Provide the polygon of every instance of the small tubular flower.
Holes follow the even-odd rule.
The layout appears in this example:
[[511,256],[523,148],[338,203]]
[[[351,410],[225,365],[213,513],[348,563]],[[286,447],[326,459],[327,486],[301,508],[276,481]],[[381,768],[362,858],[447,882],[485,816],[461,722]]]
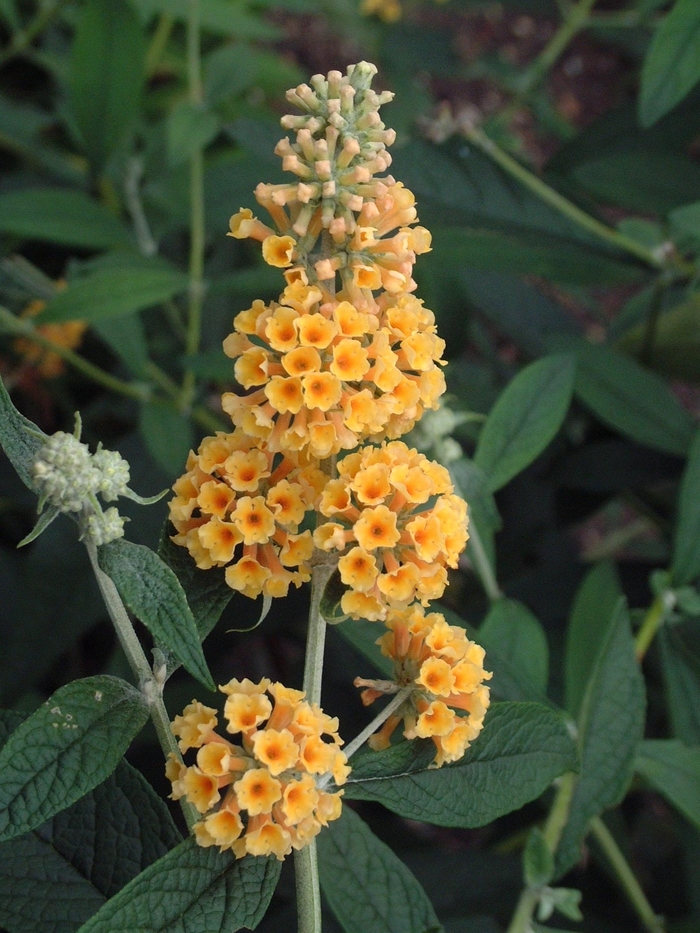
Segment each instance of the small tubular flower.
[[224,567],[227,585],[253,599],[262,593],[271,596],[286,595],[290,585],[298,586],[310,578],[309,562],[313,547],[311,532],[298,530],[308,511],[313,509],[326,476],[313,464],[305,465],[294,459],[279,456],[259,445],[240,428],[230,434],[220,433],[203,441],[196,453],[191,452],[187,464],[187,472],[172,486],[176,496],[170,501],[170,518],[177,532],[172,539],[176,544],[187,547],[199,568]]
[[464,629],[447,623],[441,613],[426,613],[420,605],[414,605],[405,610],[391,610],[385,622],[387,631],[377,641],[384,655],[392,660],[394,667],[394,681],[370,681],[356,678],[355,685],[363,688],[362,699],[367,706],[384,693],[392,693],[409,686],[414,688],[404,703],[380,731],[370,738],[369,745],[376,749],[389,747],[391,735],[403,719],[405,738],[431,738],[436,748],[434,767],[460,759],[480,732],[489,703],[490,692],[485,683],[493,675],[484,669],[485,650],[466,637]]
[[172,799],[187,798],[203,817],[194,829],[198,845],[231,849],[239,859],[245,855],[274,855],[281,860],[293,850],[308,844],[327,822],[340,816],[342,791],[325,792],[326,775],[330,775],[337,786],[344,783],[350,770],[342,753],[337,721],[304,700],[304,694],[264,679],[257,684],[234,679],[219,688],[227,695],[224,713],[227,734],[240,734],[240,744],[234,744],[216,731],[219,722],[216,712],[194,700],[170,726],[183,752],[197,748],[196,765],[185,766],[171,756],[165,770],[172,784]]
[[423,604],[442,595],[447,582],[446,567],[455,567],[467,540],[467,507],[465,502],[453,493],[448,471],[400,441],[393,442],[348,455],[338,463],[339,478],[328,482],[318,505],[321,514],[333,520],[320,525],[314,533],[314,542],[320,550],[341,552],[338,566],[342,582],[349,588],[341,599],[341,609],[353,618],[385,619],[390,609],[404,608],[417,599]]

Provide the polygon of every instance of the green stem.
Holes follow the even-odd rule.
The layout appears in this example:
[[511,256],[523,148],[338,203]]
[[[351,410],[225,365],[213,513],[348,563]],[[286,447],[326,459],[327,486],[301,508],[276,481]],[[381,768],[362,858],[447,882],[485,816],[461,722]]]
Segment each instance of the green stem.
[[44,30],[57,15],[68,0],[54,0],[41,5],[39,10],[26,28],[16,33],[12,38],[9,45],[0,55],[0,67],[13,57],[20,54],[29,47],[36,37],[41,34]]
[[667,607],[663,594],[656,596],[644,618],[635,640],[635,650],[637,659],[641,661],[666,617]]
[[[667,268],[667,260],[652,250],[596,219],[571,202],[501,149],[477,126],[462,127],[462,132],[467,140],[490,158],[506,172],[543,201],[583,229],[610,245],[631,255],[654,269],[663,270]],[[692,265],[679,259],[673,259],[673,267],[682,275],[691,275]]]
[[[84,541],[99,588],[121,645],[140,688],[148,702],[151,716],[161,747],[166,758],[172,754],[182,763],[182,758],[175,738],[170,728],[170,720],[162,697],[162,685],[155,677],[136,634],[114,582],[99,566],[97,548],[90,538],[86,537]],[[199,818],[196,809],[186,801],[181,800],[183,813],[190,829]]]
[[90,379],[117,393],[143,402],[149,400],[151,396],[151,388],[146,385],[127,382],[111,375],[100,368],[89,362],[73,351],[56,343],[43,335],[28,321],[18,317],[0,305],[0,322],[6,330],[26,338],[52,352],[56,354]]
[[664,933],[664,925],[662,919],[656,915],[648,901],[644,892],[612,835],[600,817],[595,817],[590,824],[589,829],[603,851],[615,873],[618,880],[645,929],[651,933]]
[[578,32],[586,25],[591,11],[597,0],[581,0],[578,4],[570,8],[564,20],[547,45],[525,72],[520,92],[524,96],[529,94],[539,85]]
[[167,46],[175,21],[171,15],[164,13],[160,16],[152,37],[146,54],[145,63],[145,73],[148,78],[152,77],[156,72],[163,54]]
[[499,586],[493,569],[487,555],[475,523],[470,516],[468,545],[469,549],[468,555],[472,560],[489,600],[494,601],[503,598],[503,593]]
[[[543,835],[550,851],[555,854],[568,818],[576,782],[576,776],[572,771],[561,776],[547,820],[543,829]],[[539,893],[536,888],[525,888],[521,893],[507,933],[530,933],[532,917],[539,900]]]
[[[204,259],[205,237],[204,186],[204,165],[203,150],[200,145],[190,158],[190,238],[188,315],[185,348],[187,356],[192,356],[198,352],[200,344],[202,311],[204,295]],[[200,17],[199,0],[188,0],[187,45],[188,99],[192,106],[200,109],[203,105],[204,97],[201,73],[200,44]],[[195,389],[195,375],[188,368],[183,381],[182,396],[184,407],[191,404]]]

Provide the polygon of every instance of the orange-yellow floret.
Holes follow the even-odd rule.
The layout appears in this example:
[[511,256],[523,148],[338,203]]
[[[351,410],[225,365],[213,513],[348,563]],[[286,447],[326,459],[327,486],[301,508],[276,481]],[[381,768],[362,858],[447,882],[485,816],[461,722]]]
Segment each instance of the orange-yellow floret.
[[203,817],[193,828],[198,845],[231,849],[237,858],[247,855],[274,855],[279,859],[309,843],[324,825],[340,816],[342,791],[325,791],[325,785],[330,778],[339,786],[346,782],[350,769],[341,750],[337,719],[327,715],[317,706],[305,702],[304,693],[264,679],[257,683],[234,679],[219,688],[227,695],[224,711],[227,733],[240,734],[238,745],[212,731],[216,724],[216,713],[194,700],[172,725],[173,733],[180,736],[182,749],[198,748],[196,765],[187,767],[173,755],[168,760],[165,773],[172,784],[172,799],[187,798]]

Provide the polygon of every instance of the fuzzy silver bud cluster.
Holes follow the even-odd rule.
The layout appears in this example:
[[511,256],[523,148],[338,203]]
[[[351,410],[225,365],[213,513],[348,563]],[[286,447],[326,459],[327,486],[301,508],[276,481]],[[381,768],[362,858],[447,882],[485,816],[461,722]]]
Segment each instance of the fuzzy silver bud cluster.
[[120,496],[124,496],[127,492],[130,475],[129,463],[117,452],[104,449],[98,449],[92,459],[93,464],[101,473],[99,491],[103,499],[108,502],[116,500]]
[[49,438],[39,451],[32,468],[32,475],[43,499],[62,512],[78,512],[83,509],[90,496],[95,494],[99,489],[102,473],[95,467],[88,447],[73,435],[59,431]]
[[124,527],[126,519],[121,516],[116,507],[111,507],[103,512],[94,512],[87,517],[86,526],[87,534],[98,547],[124,536]]

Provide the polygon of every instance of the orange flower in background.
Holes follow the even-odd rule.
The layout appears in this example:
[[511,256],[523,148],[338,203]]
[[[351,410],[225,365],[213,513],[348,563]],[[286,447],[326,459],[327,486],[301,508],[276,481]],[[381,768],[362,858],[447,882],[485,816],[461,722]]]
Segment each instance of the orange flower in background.
[[464,629],[447,623],[441,613],[426,613],[422,607],[415,605],[404,611],[391,610],[385,622],[387,632],[377,640],[383,654],[394,662],[394,680],[387,682],[356,679],[354,684],[363,687],[362,700],[368,705],[382,695],[410,686],[415,687],[406,701],[369,741],[370,746],[377,749],[388,747],[392,734],[403,721],[405,738],[431,738],[436,747],[435,767],[458,760],[481,731],[490,696],[489,688],[483,683],[493,675],[484,669],[484,649],[467,638]]
[[348,455],[338,463],[339,478],[327,483],[318,505],[319,513],[333,520],[319,525],[314,534],[314,541],[319,550],[341,552],[338,566],[342,582],[349,588],[340,601],[342,610],[353,618],[384,619],[391,608],[404,608],[417,599],[425,605],[442,594],[447,583],[446,567],[454,567],[467,541],[467,504],[454,494],[448,471],[400,441],[396,441]]
[[165,771],[172,784],[172,799],[187,798],[203,817],[194,829],[199,845],[232,849],[237,858],[247,855],[274,855],[279,859],[309,843],[328,822],[340,816],[342,791],[327,793],[317,781],[329,774],[337,785],[344,783],[350,770],[342,753],[337,721],[305,701],[303,693],[263,679],[258,684],[234,679],[220,688],[227,696],[224,713],[227,734],[240,734],[240,744],[234,744],[216,731],[219,722],[215,711],[194,700],[172,723],[172,733],[178,737],[181,751],[197,748],[196,764],[188,767],[171,757]]
[[[54,378],[65,372],[65,364],[62,358],[56,353],[41,346],[28,338],[18,337],[13,343],[13,348],[29,365],[34,366],[40,375],[45,378]],[[78,348],[89,325],[85,321],[67,321],[60,323],[52,323],[40,324],[36,326],[37,333],[63,348],[72,350]],[[38,315],[46,308],[47,302],[40,299],[31,302],[21,311],[20,318],[32,318]],[[62,291],[67,287],[67,283],[60,279],[56,284],[56,291]]]

